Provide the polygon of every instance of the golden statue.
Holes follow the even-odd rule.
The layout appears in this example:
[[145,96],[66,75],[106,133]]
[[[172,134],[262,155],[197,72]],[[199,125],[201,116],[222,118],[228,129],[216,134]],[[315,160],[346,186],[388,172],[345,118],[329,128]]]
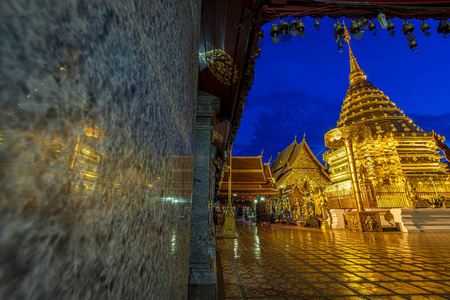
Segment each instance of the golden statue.
[[322,216],[322,220],[325,221],[327,220],[327,213],[329,210],[329,208],[328,199],[323,190],[320,190],[319,197],[319,208],[321,212]]
[[301,205],[298,199],[296,199],[296,200],[293,211],[294,212],[293,215],[293,219],[295,220],[299,220],[301,217]]

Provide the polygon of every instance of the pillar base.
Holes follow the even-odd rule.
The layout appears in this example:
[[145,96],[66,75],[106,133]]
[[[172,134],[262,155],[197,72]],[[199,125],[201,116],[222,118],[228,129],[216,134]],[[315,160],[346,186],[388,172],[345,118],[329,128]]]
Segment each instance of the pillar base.
[[347,228],[353,231],[362,232],[381,232],[382,230],[381,222],[380,217],[378,212],[364,211],[353,211],[346,213],[347,221]]
[[216,284],[216,277],[214,272],[211,268],[211,266],[207,263],[203,263],[205,264],[191,264],[189,267],[189,284],[192,285],[205,285]]
[[216,284],[204,285],[195,285],[191,284],[189,285],[188,294],[188,300],[206,300],[217,299],[216,294]]
[[236,238],[235,233],[235,221],[233,216],[227,215],[225,218],[224,228],[225,230],[224,234],[224,238]]

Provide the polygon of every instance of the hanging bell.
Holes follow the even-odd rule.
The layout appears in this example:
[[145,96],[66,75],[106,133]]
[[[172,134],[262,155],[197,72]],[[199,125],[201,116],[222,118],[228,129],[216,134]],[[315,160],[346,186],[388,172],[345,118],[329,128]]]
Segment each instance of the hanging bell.
[[450,32],[450,22],[449,21],[445,21],[445,24],[447,24],[447,29],[444,29],[443,34],[449,34]]
[[370,30],[368,31],[374,31],[376,28],[376,24],[374,22],[370,21],[368,29]]
[[415,29],[413,24],[410,23],[405,20],[404,23],[403,28],[402,26],[402,31],[404,35],[408,35],[412,33],[414,30]]
[[448,29],[448,25],[444,22],[440,22],[437,28],[437,33],[442,33],[446,30]]
[[428,31],[430,29],[430,25],[426,23],[424,22],[426,21],[422,21],[421,26],[421,31],[424,32]]
[[388,31],[392,31],[395,27],[393,23],[393,21],[392,23],[389,19],[388,23],[387,28]]
[[368,19],[363,17],[363,18],[360,19],[360,23],[363,25],[366,25],[368,23]]
[[298,22],[298,29],[297,27],[298,32],[302,33],[303,31],[304,33],[305,27],[304,23],[300,20]]
[[413,49],[417,47],[417,42],[415,40],[411,40],[409,43],[409,48],[412,49]]
[[317,18],[316,19],[314,25],[314,26],[318,31],[319,29],[320,24]]
[[343,47],[342,39],[340,37],[337,41],[336,39],[337,45],[337,47],[340,51]]
[[279,30],[280,28],[281,34],[287,34],[291,31],[289,29],[289,25],[286,21],[282,20],[280,23]]
[[244,76],[252,77],[252,75],[254,79],[254,69],[250,68],[249,68],[247,69],[246,69],[244,73],[246,75]]
[[357,33],[353,36],[358,40],[361,40],[363,36],[364,31],[361,31]]
[[258,31],[256,35],[256,39],[260,41],[263,40],[264,36],[264,32],[261,30],[259,31]]
[[294,19],[294,20],[291,21],[289,26],[291,31],[299,29],[298,28],[298,21]]
[[343,25],[339,22],[336,22],[334,25],[335,28],[334,33],[334,38],[340,37],[340,36],[344,35],[345,30],[344,29],[342,26]]
[[351,22],[350,29],[350,33],[354,35],[354,34],[358,33],[361,29],[362,25],[360,22],[355,22],[353,19]]
[[259,48],[256,44],[254,48],[253,47],[253,51],[254,55],[253,53],[254,58],[259,58],[260,56],[261,51],[260,46]]
[[273,23],[273,24],[270,31],[270,36],[273,38],[277,37],[280,33],[279,29],[276,23]]

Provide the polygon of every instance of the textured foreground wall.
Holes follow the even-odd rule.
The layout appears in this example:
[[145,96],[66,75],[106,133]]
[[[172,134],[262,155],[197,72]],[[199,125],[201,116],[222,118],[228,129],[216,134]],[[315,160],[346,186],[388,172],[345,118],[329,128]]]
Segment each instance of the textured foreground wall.
[[189,220],[192,190],[193,141],[196,99],[200,1],[112,1],[6,0],[0,2],[0,136],[0,299],[182,299],[187,297],[188,272]]

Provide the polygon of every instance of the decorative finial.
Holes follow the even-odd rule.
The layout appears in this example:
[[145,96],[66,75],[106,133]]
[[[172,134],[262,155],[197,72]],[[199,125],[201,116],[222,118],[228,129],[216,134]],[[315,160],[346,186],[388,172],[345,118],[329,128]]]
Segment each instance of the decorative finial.
[[260,155],[262,157],[264,150],[262,147],[262,151]]
[[272,155],[271,155],[269,160],[268,163],[269,165],[271,163]]
[[297,135],[295,135],[294,140],[295,141],[296,141]]
[[343,21],[345,33],[344,34],[344,40],[347,42],[349,50],[350,59],[354,58],[354,57],[349,41],[350,43],[351,37],[345,24],[345,21]]
[[359,66],[353,53],[349,42],[350,42],[351,37],[346,26],[345,27],[345,22],[343,22],[344,26],[345,33],[344,34],[344,40],[347,42],[349,51],[350,63],[350,69],[349,80],[350,84],[352,84],[357,81],[364,80],[367,78],[367,77]]
[[349,42],[351,38],[351,37],[345,24],[345,21],[343,21],[344,28],[345,32],[344,35],[344,39],[348,44]]
[[305,140],[305,137],[306,133],[304,131],[303,140]]

